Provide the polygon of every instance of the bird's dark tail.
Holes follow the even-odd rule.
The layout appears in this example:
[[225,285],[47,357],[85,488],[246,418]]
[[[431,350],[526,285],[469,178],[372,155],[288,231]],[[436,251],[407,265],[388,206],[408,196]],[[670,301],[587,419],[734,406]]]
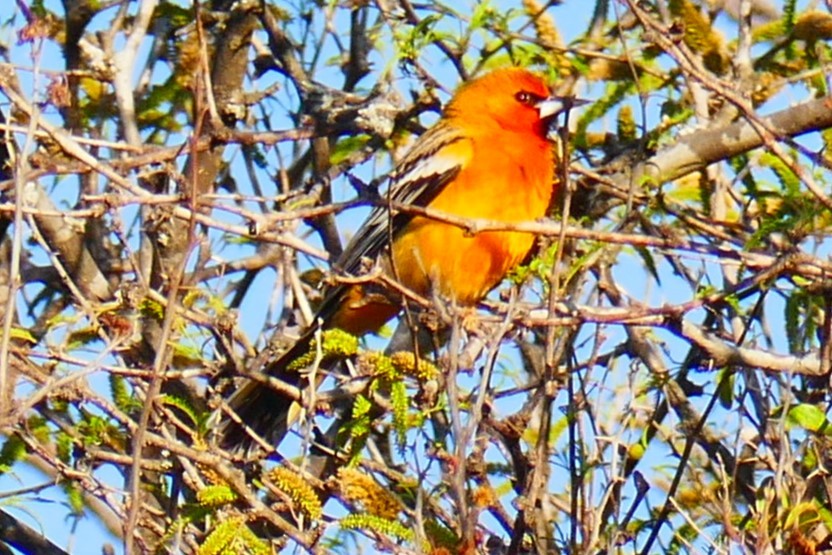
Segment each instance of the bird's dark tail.
[[266,447],[254,438],[259,438],[273,448],[277,446],[285,435],[297,416],[291,407],[300,400],[292,397],[289,389],[299,390],[303,384],[300,371],[289,367],[292,362],[309,352],[316,330],[312,329],[307,331],[292,347],[264,368],[263,374],[281,381],[287,391],[281,392],[279,387],[273,387],[258,380],[252,380],[245,383],[232,395],[228,402],[231,413],[224,408],[221,412],[221,421],[219,435],[221,447],[233,453],[249,453],[259,446],[261,451]]
[[[292,405],[301,402],[300,393],[308,384],[300,371],[291,364],[310,352],[314,340],[323,332],[339,327],[337,317],[345,302],[345,297],[356,291],[355,287],[338,285],[327,292],[315,317],[316,324],[308,327],[290,349],[263,367],[262,374],[278,380],[289,389],[294,389],[294,395],[258,380],[248,381],[230,397],[228,404],[233,413],[225,409],[221,412],[220,446],[234,453],[242,454],[249,453],[260,444],[255,438],[258,437],[266,442],[272,451],[279,444],[299,415],[299,405],[292,411]],[[355,336],[363,332],[354,329],[347,331]],[[398,305],[391,305],[393,312],[385,321],[395,313]],[[327,372],[321,372],[318,378],[319,383]],[[310,384],[317,388],[320,383]]]

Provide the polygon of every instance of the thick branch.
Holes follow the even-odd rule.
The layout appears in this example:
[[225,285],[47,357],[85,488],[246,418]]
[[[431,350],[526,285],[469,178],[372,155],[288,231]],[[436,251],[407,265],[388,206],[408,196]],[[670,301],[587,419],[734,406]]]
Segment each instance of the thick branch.
[[[731,125],[714,129],[700,130],[679,138],[672,146],[662,150],[649,159],[633,168],[631,176],[613,176],[612,180],[624,187],[633,182],[640,186],[646,181],[659,184],[675,179],[701,169],[710,164],[718,162],[763,146],[764,140],[749,121],[741,121]],[[832,127],[832,98],[826,97],[797,105],[762,118],[761,121],[769,128],[777,129],[781,136],[794,137]]]
[[768,372],[789,373],[798,375],[821,376],[821,366],[819,358],[814,354],[801,357],[790,355],[781,355],[761,350],[741,347],[721,341],[711,334],[705,332],[695,325],[683,320],[680,325],[670,328],[674,333],[698,346],[713,360],[716,366],[738,366],[761,369]]
[[67,552],[57,546],[45,538],[42,534],[8,514],[8,513],[0,509],[0,540],[26,553],[37,553],[43,555],[67,555]]

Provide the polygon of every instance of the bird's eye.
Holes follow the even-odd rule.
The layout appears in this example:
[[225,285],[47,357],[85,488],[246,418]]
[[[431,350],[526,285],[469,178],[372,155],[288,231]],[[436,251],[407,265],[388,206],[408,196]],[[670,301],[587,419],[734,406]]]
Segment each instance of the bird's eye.
[[515,96],[516,100],[521,103],[528,106],[532,106],[537,103],[540,99],[538,96],[526,91],[520,91]]

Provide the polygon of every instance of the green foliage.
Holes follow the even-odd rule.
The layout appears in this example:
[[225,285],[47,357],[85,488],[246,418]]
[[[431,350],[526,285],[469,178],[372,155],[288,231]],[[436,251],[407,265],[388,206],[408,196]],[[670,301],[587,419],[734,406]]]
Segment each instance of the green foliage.
[[813,198],[802,191],[799,178],[792,171],[780,158],[769,155],[761,155],[760,159],[767,168],[771,169],[777,178],[779,187],[777,192],[763,191],[758,191],[757,198],[762,201],[761,208],[765,211],[760,214],[761,221],[759,229],[748,243],[749,249],[758,246],[774,233],[785,233],[793,237],[800,237],[812,232],[818,228],[826,225],[821,217],[825,212],[822,206],[815,202]]
[[82,416],[82,420],[76,424],[78,430],[84,438],[84,443],[90,445],[97,445],[108,444],[114,441],[118,441],[116,438],[122,437],[122,431],[117,427],[100,416],[85,411]]
[[119,409],[125,413],[130,414],[140,409],[142,405],[140,401],[131,393],[127,380],[123,377],[114,373],[110,373],[108,377],[110,388],[110,392],[114,402]]
[[792,32],[795,26],[797,10],[797,0],[785,0],[784,2],[782,20],[784,28],[785,34],[788,34]]
[[437,25],[441,20],[440,16],[436,14],[425,16],[416,26],[405,28],[400,28],[397,32],[395,37],[396,41],[396,49],[398,57],[403,60],[413,60],[418,59],[421,51],[427,47],[433,42],[444,38],[448,38],[446,34],[436,29]]
[[33,0],[29,6],[33,14],[40,18],[47,17],[48,11],[44,5],[44,0]]
[[236,517],[219,521],[199,548],[198,555],[269,555],[271,551],[266,543],[257,537],[246,524],[242,517]]
[[7,437],[0,449],[0,473],[4,474],[10,471],[16,463],[24,459],[27,455],[27,451],[25,443],[18,435],[14,434]]
[[143,317],[155,319],[160,322],[164,319],[165,309],[162,304],[149,298],[143,298],[139,307]]
[[332,165],[336,166],[349,159],[354,153],[363,149],[373,137],[364,134],[345,138],[338,142],[331,154],[330,161]]
[[696,538],[697,532],[696,527],[688,523],[686,523],[674,529],[674,534],[665,552],[669,555],[676,555],[686,552],[686,547]]
[[689,0],[669,0],[668,5],[672,15],[678,18],[684,25],[683,42],[693,51],[701,56],[706,67],[716,74],[723,74],[727,69],[728,58],[724,43],[724,37],[718,32],[716,27],[704,16],[699,6]]
[[351,514],[338,521],[343,529],[358,529],[391,537],[396,540],[412,542],[414,538],[413,532],[402,524],[397,520],[388,519],[370,514]]
[[730,409],[734,401],[735,389],[735,372],[729,368],[722,368],[717,373],[716,382],[718,386],[716,393],[723,408]]
[[72,514],[77,517],[84,516],[84,510],[86,505],[81,488],[74,482],[67,481],[62,484],[62,488],[66,496],[67,502]]
[[[356,337],[341,330],[337,329],[325,330],[321,335],[322,339],[321,343],[320,352],[321,360],[325,360],[340,359],[356,355],[359,350],[359,342]],[[298,370],[311,365],[318,359],[318,339],[313,339],[308,352],[290,363],[289,370]]]
[[819,319],[822,315],[822,301],[818,296],[810,294],[805,291],[798,290],[786,298],[784,316],[785,329],[790,352],[794,354],[803,354],[816,344]]
[[206,424],[211,415],[200,411],[195,407],[186,399],[172,395],[163,395],[160,400],[163,405],[177,409],[183,415],[187,417],[191,425],[199,436],[205,435],[207,429]]
[[71,436],[62,431],[61,431],[56,434],[55,440],[56,452],[57,457],[65,464],[71,464],[72,451],[74,442]]
[[826,435],[832,435],[832,429],[824,411],[815,405],[802,403],[789,408],[786,419],[786,425],[792,427],[797,426],[811,432]]
[[30,330],[16,326],[12,326],[10,330],[10,335],[11,339],[25,342],[34,345],[38,342],[37,338],[32,334]]
[[278,466],[269,473],[269,477],[279,489],[288,495],[294,503],[294,508],[301,510],[313,521],[320,519],[322,515],[322,504],[317,494],[310,484],[304,480],[302,476],[287,468]]
[[634,82],[614,82],[608,84],[605,88],[604,95],[581,112],[574,134],[573,141],[574,148],[579,150],[588,148],[590,145],[587,139],[587,131],[590,125],[603,117],[624,100],[629,93],[634,89]]
[[366,438],[370,431],[370,414],[374,404],[366,397],[362,395],[358,395],[353,404],[351,417],[348,425],[350,436],[354,439],[359,439]]
[[77,349],[100,340],[100,336],[96,327],[91,326],[72,331],[69,336],[68,341],[68,345],[70,349]]
[[49,426],[46,418],[40,415],[32,415],[27,418],[26,425],[29,431],[35,439],[41,443],[45,444],[49,442],[51,437],[52,432]]
[[490,1],[484,1],[476,4],[474,6],[470,16],[469,30],[472,31],[491,28],[498,17],[499,11]]
[[198,308],[205,312],[216,316],[220,316],[224,315],[228,312],[228,308],[226,302],[222,297],[203,289],[190,289],[184,296],[182,300],[183,307],[192,308]]
[[[183,127],[177,120],[176,113],[170,110],[171,101],[179,101],[178,96],[183,93],[181,85],[169,79],[168,82],[161,86],[153,87],[151,94],[145,97],[143,102],[139,105],[138,121],[142,128],[160,131],[167,133],[180,131]],[[150,140],[164,145],[164,137],[158,136]]]
[[408,417],[408,412],[410,403],[405,383],[402,381],[396,381],[391,384],[390,389],[390,400],[392,405],[393,427],[397,440],[397,444],[400,450],[404,450],[407,439],[407,432],[411,423]]
[[435,548],[445,548],[454,551],[458,549],[460,543],[460,539],[453,531],[436,520],[431,519],[424,522],[424,531],[431,545]]
[[192,9],[173,2],[163,0],[156,6],[153,17],[166,21],[172,28],[181,28],[193,23],[194,13]]
[[772,154],[765,153],[760,156],[759,160],[761,164],[771,169],[779,179],[779,182],[785,194],[789,196],[793,196],[800,193],[800,180],[781,158]]
[[171,343],[172,352],[173,356],[172,361],[174,368],[188,368],[200,365],[203,360],[203,354],[197,346],[183,342]]
[[[569,417],[567,416],[555,418],[550,429],[549,442],[553,444],[567,431],[569,424]],[[537,439],[536,437],[530,437],[530,444],[536,443]]]
[[234,502],[238,497],[236,493],[226,484],[217,484],[215,485],[209,485],[197,492],[197,501],[203,506],[209,508],[217,508]]
[[[389,396],[391,410],[392,428],[396,437],[396,444],[401,452],[406,448],[407,432],[412,429],[420,427],[426,416],[422,410],[414,410],[408,386],[410,380],[415,379],[420,386],[429,380],[434,380],[438,374],[438,368],[428,360],[416,357],[414,353],[402,351],[389,356],[374,352],[366,352],[361,355],[361,366],[371,369],[374,379],[370,382],[369,391],[372,395],[379,394]],[[372,418],[376,408],[371,396],[359,394],[353,402],[351,418],[346,426],[349,436],[353,441],[353,453],[357,454],[371,430]],[[376,411],[375,414],[380,414],[384,411]]]
[[619,141],[624,142],[629,142],[634,141],[637,137],[637,126],[633,116],[633,111],[631,105],[624,105],[619,109],[617,123],[617,133]]
[[832,511],[827,504],[820,503],[816,503],[816,509],[821,522],[828,528],[832,528]]
[[531,277],[537,278],[546,285],[548,285],[548,277],[555,262],[555,258],[558,251],[558,246],[556,242],[551,242],[546,249],[540,252],[526,265],[518,267],[510,273],[509,278],[514,284],[521,284]]

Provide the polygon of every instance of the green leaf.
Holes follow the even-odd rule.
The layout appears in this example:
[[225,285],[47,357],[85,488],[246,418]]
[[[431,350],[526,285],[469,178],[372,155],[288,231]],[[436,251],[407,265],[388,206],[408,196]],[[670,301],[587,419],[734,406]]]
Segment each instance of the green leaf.
[[490,2],[485,1],[476,3],[470,18],[469,30],[474,30],[488,26],[494,19],[497,12],[494,7]]
[[0,474],[9,472],[15,463],[23,459],[27,453],[26,446],[22,439],[16,433],[7,438],[0,450]]
[[112,373],[108,375],[111,395],[117,407],[124,412],[130,414],[142,407],[141,401],[133,396],[128,386],[127,380],[122,376]]
[[71,459],[73,448],[73,440],[69,435],[62,431],[56,435],[56,455],[62,462],[69,465],[71,463]]
[[718,386],[717,393],[721,406],[726,409],[730,409],[733,403],[734,398],[733,395],[735,379],[735,376],[732,370],[723,368],[719,371],[717,380]]
[[185,399],[171,395],[162,395],[161,400],[162,404],[178,409],[189,418],[193,427],[200,432],[204,431],[203,429],[203,425],[207,418],[200,415],[194,407]]
[[657,285],[661,286],[661,281],[656,263],[654,258],[649,250],[643,247],[636,246],[635,248],[636,252],[643,261],[645,265],[645,267],[656,281]]
[[368,134],[362,134],[351,137],[347,137],[339,141],[335,146],[330,157],[330,162],[334,167],[348,160],[352,154],[364,148],[371,138]]
[[760,155],[759,162],[761,165],[768,166],[775,174],[786,192],[792,195],[796,195],[800,194],[800,179],[784,161],[780,157],[770,153],[764,153]]
[[821,433],[827,435],[832,435],[832,430],[830,430],[829,422],[824,411],[815,405],[807,404],[803,403],[792,407],[788,412],[786,421],[787,427],[792,428],[796,426],[815,433]]
[[38,340],[28,329],[12,326],[10,330],[10,335],[11,339],[16,340],[20,340],[25,341],[33,345],[37,344]]
[[369,432],[370,423],[370,419],[369,415],[372,408],[372,402],[363,395],[358,395],[353,405],[352,416],[350,423],[350,436],[354,438],[358,438],[366,436]]
[[61,485],[67,497],[69,506],[74,516],[83,516],[85,505],[84,499],[82,491],[75,482],[65,482]]

